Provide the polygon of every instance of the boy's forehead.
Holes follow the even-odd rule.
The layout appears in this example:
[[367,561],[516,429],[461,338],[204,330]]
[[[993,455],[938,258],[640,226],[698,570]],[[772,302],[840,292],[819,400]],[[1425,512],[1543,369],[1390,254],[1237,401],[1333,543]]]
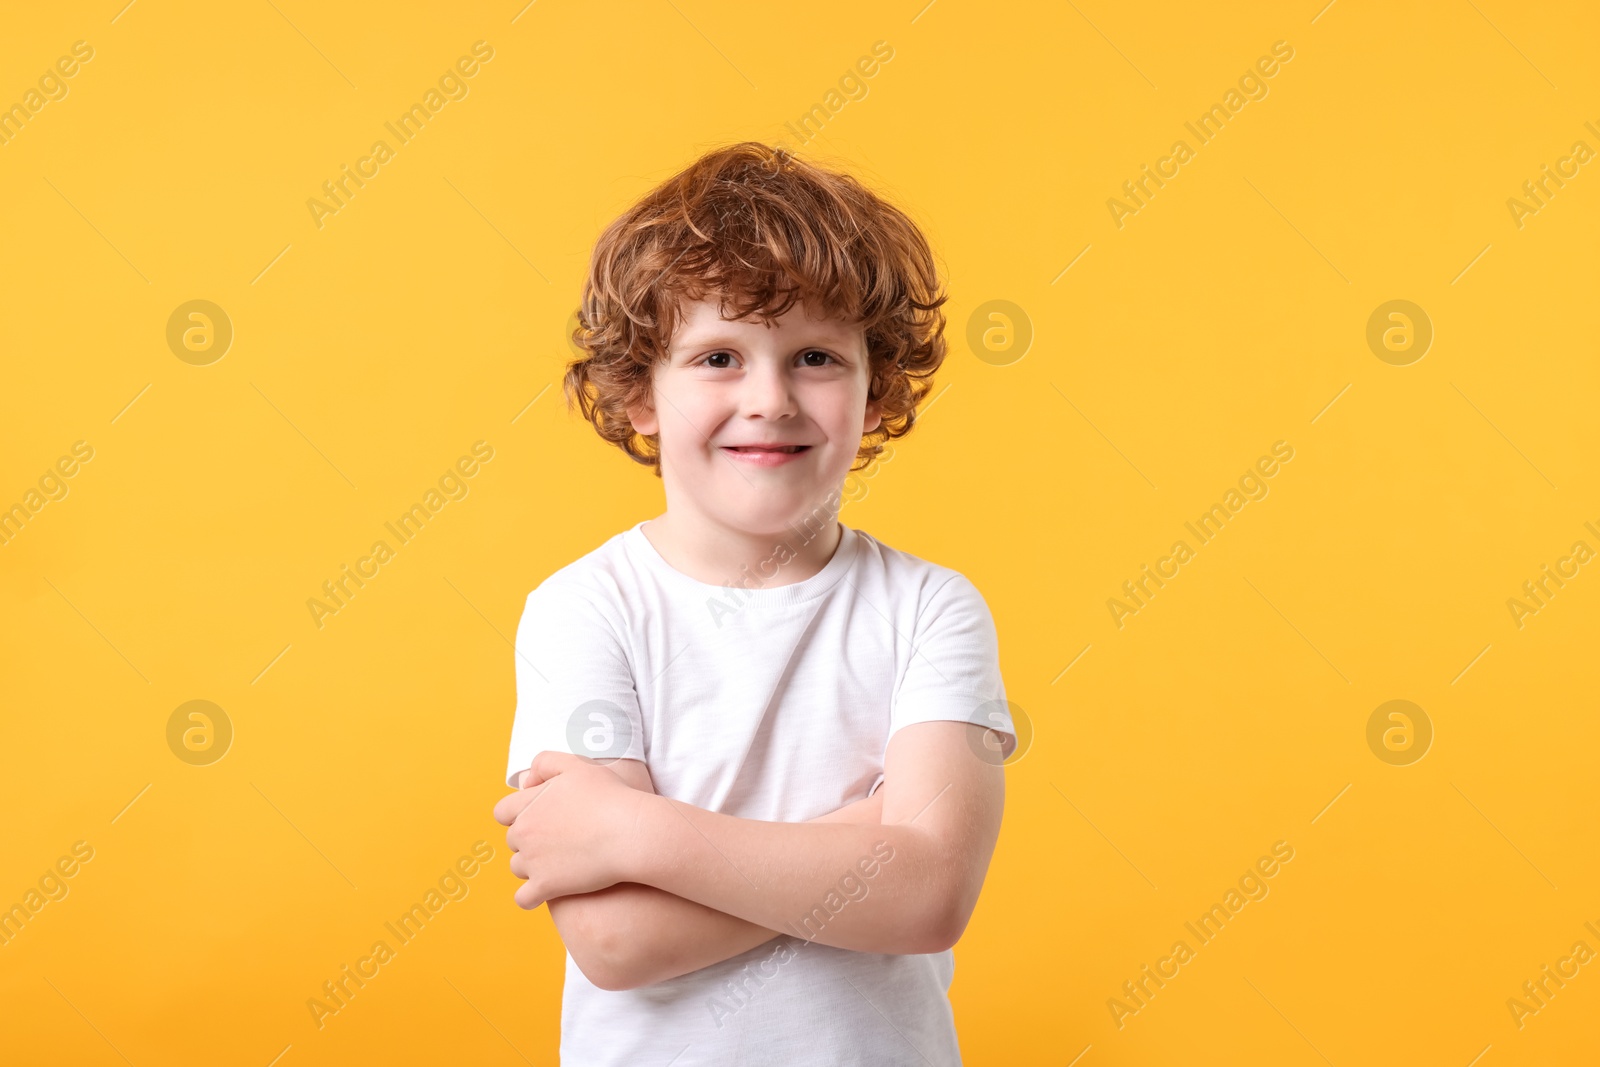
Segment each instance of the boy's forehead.
[[723,304],[716,295],[693,300],[684,298],[679,301],[680,314],[673,338],[674,344],[698,344],[724,337],[731,337],[755,329],[773,329],[781,331],[804,331],[809,334],[831,336],[847,339],[861,335],[862,324],[840,316],[831,315],[803,300],[798,300],[769,325],[756,316],[739,319],[728,319],[722,313]]

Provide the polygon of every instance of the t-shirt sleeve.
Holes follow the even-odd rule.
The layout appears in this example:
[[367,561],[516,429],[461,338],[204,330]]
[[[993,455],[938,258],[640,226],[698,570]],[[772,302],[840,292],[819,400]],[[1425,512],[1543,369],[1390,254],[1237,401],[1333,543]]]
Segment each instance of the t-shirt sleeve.
[[510,741],[505,784],[515,788],[519,777],[540,751],[563,751],[599,759],[629,758],[644,761],[642,717],[627,654],[621,637],[597,601],[598,594],[579,587],[547,580],[529,594],[516,634],[515,649],[516,706]]
[[923,607],[912,638],[910,660],[896,690],[890,712],[890,736],[908,724],[930,721],[955,720],[986,726],[1004,735],[1000,759],[1008,759],[1018,742],[999,667],[997,631],[986,602],[971,581],[959,574],[945,582]]

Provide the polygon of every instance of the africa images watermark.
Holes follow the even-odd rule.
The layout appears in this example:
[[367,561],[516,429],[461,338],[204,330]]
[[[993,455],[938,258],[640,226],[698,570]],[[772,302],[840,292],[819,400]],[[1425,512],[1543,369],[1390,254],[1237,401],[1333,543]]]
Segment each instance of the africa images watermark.
[[[1186,522],[1185,527],[1202,547],[1219,535],[1228,520],[1235,518],[1249,502],[1265,499],[1270,490],[1267,480],[1275,476],[1282,467],[1294,458],[1295,451],[1287,441],[1279,440],[1272,445],[1271,455],[1263,455],[1237,480],[1237,488],[1230,487],[1222,498],[1193,522]],[[1117,630],[1124,629],[1126,616],[1137,615],[1166,583],[1179,575],[1181,567],[1195,557],[1198,549],[1179,539],[1172,546],[1169,554],[1156,560],[1154,566],[1144,564],[1140,576],[1124,582],[1122,587],[1126,600],[1115,597],[1108,598],[1106,605]]]
[[896,453],[891,443],[885,441],[878,457],[863,472],[851,471],[844,482],[844,501],[850,503],[857,503],[866,498],[870,491],[867,481],[875,477],[880,470],[895,458]]
[[[1567,184],[1563,179],[1570,180],[1578,176],[1583,166],[1595,157],[1595,150],[1582,140],[1575,140],[1567,155],[1557,158],[1554,169],[1548,164],[1542,164],[1542,175],[1523,183],[1522,190],[1523,199],[1514,196],[1507,199],[1506,205],[1516,228],[1521,231],[1526,224],[1526,217],[1536,215]],[[1592,121],[1585,121],[1584,126],[1599,138],[1600,130]]]
[[[428,488],[420,503],[415,503],[393,522],[385,522],[385,527],[395,538],[400,546],[409,544],[449,502],[465,499],[471,490],[467,480],[479,473],[480,464],[486,464],[494,458],[494,448],[484,440],[473,442],[470,456],[464,454],[437,481],[437,488]],[[327,601],[315,597],[307,598],[306,605],[317,630],[324,629],[326,616],[339,614],[365,585],[381,573],[381,567],[396,557],[397,549],[381,539],[374,542],[368,554],[358,558],[353,565],[343,564],[339,575],[323,583],[322,589]]]
[[778,575],[782,567],[798,557],[798,550],[823,533],[837,518],[843,502],[839,490],[834,489],[797,524],[791,524],[788,529],[789,536],[775,543],[771,553],[757,564],[753,575],[749,563],[742,566],[738,577],[722,583],[728,594],[726,598],[708,597],[706,604],[712,620],[720,630],[725,618],[736,613],[749,601],[749,597],[740,597],[739,593],[761,588]]
[[852,870],[843,875],[835,887],[799,921],[788,924],[803,944],[796,946],[787,938],[779,937],[768,954],[756,963],[744,965],[736,977],[725,980],[718,994],[707,995],[706,1004],[714,1024],[720,1029],[728,1019],[753,1001],[764,985],[778,977],[782,966],[796,958],[800,950],[815,940],[832,918],[840,914],[849,903],[864,900],[870,892],[868,881],[880,873],[881,865],[893,860],[896,851],[888,841],[874,842],[871,854],[860,857]]
[[37,479],[37,488],[30,487],[23,495],[20,501],[0,511],[0,545],[9,545],[21,532],[25,525],[39,513],[48,503],[65,499],[71,490],[67,480],[75,476],[81,468],[95,457],[94,448],[83,439],[73,443],[70,455],[62,455]]
[[73,43],[70,55],[62,55],[36,81],[37,88],[29,87],[19,101],[0,111],[0,146],[9,145],[22,131],[49,103],[64,100],[71,91],[67,81],[96,56],[93,47],[82,39]]
[[[1251,902],[1264,900],[1271,891],[1266,880],[1275,876],[1284,864],[1291,862],[1295,854],[1293,847],[1283,840],[1272,843],[1271,855],[1263,855],[1237,881],[1237,888],[1229,887],[1221,903],[1215,903],[1194,922],[1185,922],[1184,926],[1201,947],[1208,944]],[[1107,1008],[1119,1030],[1124,1028],[1127,1017],[1135,1015],[1147,1007],[1158,991],[1181,973],[1181,967],[1196,958],[1197,950],[1181,939],[1173,943],[1168,955],[1157,959],[1153,968],[1145,963],[1139,977],[1124,982],[1122,991],[1126,1000],[1113,996],[1106,1001]]]
[[[1522,1030],[1526,1024],[1526,1017],[1538,1014],[1569,981],[1578,977],[1582,968],[1596,956],[1594,949],[1581,939],[1573,943],[1570,954],[1557,959],[1553,969],[1550,964],[1543,964],[1539,977],[1524,982],[1522,996],[1507,998],[1506,1006],[1518,1030]],[[1585,921],[1584,927],[1599,939],[1600,931],[1593,922]]]
[[0,947],[8,947],[29,922],[36,921],[39,913],[50,903],[64,899],[71,890],[67,880],[74,877],[80,869],[94,858],[94,849],[87,841],[79,840],[72,845],[71,855],[64,854],[57,859],[52,868],[47,868],[37,881],[37,888],[30,887],[19,902],[11,904],[10,908],[0,913]]
[[[1524,629],[1526,617],[1537,615],[1566,584],[1581,573],[1581,567],[1596,556],[1595,550],[1582,539],[1572,544],[1569,554],[1556,559],[1554,565],[1543,563],[1540,575],[1523,583],[1522,593],[1517,597],[1508,598],[1506,605],[1518,630]],[[1584,526],[1593,535],[1600,539],[1600,531],[1593,522],[1585,521]]]
[[829,89],[821,102],[813,105],[798,121],[798,127],[793,123],[785,123],[786,128],[798,137],[800,144],[809,144],[812,139],[821,133],[822,128],[851,102],[864,100],[871,90],[865,80],[874,77],[880,70],[880,64],[886,64],[894,58],[894,48],[882,39],[873,43],[872,54],[858,57],[853,70],[849,69],[838,79],[838,89]]
[[[1279,63],[1286,64],[1295,57],[1294,49],[1285,40],[1274,42],[1270,55],[1263,55],[1237,81],[1238,88],[1229,88],[1221,102],[1214,104],[1193,122],[1184,122],[1185,126],[1201,146],[1209,144],[1248,103],[1265,99],[1270,91],[1266,81],[1279,73]],[[1106,205],[1113,223],[1119,230],[1124,228],[1126,217],[1138,214],[1169,180],[1179,176],[1182,166],[1196,157],[1197,149],[1180,138],[1172,144],[1169,154],[1158,159],[1153,169],[1150,164],[1142,164],[1142,176],[1123,182],[1124,200],[1114,196],[1107,199]]]
[[[415,102],[395,120],[384,124],[399,146],[409,144],[448,103],[465,99],[471,90],[467,81],[479,72],[481,64],[486,64],[494,58],[496,52],[486,41],[478,40],[471,47],[471,55],[463,55],[437,79],[437,88],[429,86],[419,103]],[[324,229],[326,217],[338,214],[369,181],[378,177],[383,165],[395,158],[398,148],[379,138],[372,145],[368,154],[357,159],[354,165],[342,164],[340,175],[322,184],[322,198],[310,197],[306,204],[317,230]]]
[[408,945],[448,903],[464,900],[471,890],[466,880],[473,878],[495,855],[495,849],[483,840],[472,843],[471,855],[462,855],[437,879],[437,888],[429,887],[421,902],[416,902],[394,922],[385,922],[384,926],[395,939],[397,946],[392,946],[384,938],[374,941],[367,954],[358,958],[353,966],[344,964],[338,976],[323,983],[322,995],[307,998],[306,1005],[319,1031],[324,1028],[326,1018],[342,1011],[365,985],[379,974],[383,966],[394,959],[400,946]]

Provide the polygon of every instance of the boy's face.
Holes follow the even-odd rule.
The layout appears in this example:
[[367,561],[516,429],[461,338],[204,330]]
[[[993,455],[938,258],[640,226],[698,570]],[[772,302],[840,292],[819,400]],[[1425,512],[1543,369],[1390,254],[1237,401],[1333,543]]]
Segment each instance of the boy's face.
[[[632,425],[640,434],[657,434],[668,506],[698,512],[702,518],[751,533],[775,533],[819,507],[828,494],[839,489],[857,457],[862,436],[879,426],[881,404],[867,402],[869,367],[864,331],[857,324],[814,318],[804,302],[797,302],[770,327],[756,320],[724,320],[715,298],[681,302],[682,313],[670,345],[669,358],[654,367],[652,402],[628,409]],[[782,455],[739,447],[776,444],[803,446],[797,454]]]

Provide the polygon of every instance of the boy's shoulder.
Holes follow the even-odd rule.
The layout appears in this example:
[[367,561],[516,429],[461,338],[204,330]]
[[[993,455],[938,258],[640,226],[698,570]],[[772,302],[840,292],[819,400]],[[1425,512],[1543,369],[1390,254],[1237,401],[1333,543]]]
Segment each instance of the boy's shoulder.
[[965,578],[959,571],[891,545],[862,529],[851,530],[859,540],[858,552],[861,560],[877,567],[892,581],[902,586],[931,586],[935,588],[951,580]]
[[873,560],[876,568],[882,576],[885,587],[891,592],[904,595],[914,600],[919,613],[935,601],[961,600],[988,608],[982,595],[973,582],[961,571],[892,546],[864,531],[857,530],[860,540],[861,556]]
[[583,593],[592,595],[598,593],[618,594],[621,590],[620,586],[631,566],[625,546],[629,534],[637,530],[636,526],[615,533],[598,545],[555,570],[535,585],[528,595],[530,599],[541,593]]

